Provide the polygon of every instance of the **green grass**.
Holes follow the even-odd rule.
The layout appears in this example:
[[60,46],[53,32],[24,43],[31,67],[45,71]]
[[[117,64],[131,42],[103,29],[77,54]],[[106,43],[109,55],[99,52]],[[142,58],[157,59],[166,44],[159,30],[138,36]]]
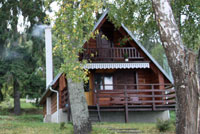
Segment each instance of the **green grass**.
[[174,122],[176,121],[176,115],[175,111],[170,111],[170,120]]
[[43,123],[42,120],[42,116],[40,115],[23,115],[19,116],[2,116],[0,120],[0,134],[63,134],[65,133],[70,134],[72,130],[72,126],[70,125],[68,125],[65,127],[69,129],[60,130],[59,128],[59,124],[49,123]]
[[[60,124],[52,123],[43,123],[42,120],[42,116],[40,115],[22,115],[20,116],[0,116],[0,134],[48,134],[72,134],[73,132],[73,126],[70,124],[65,123],[64,129],[60,129]],[[159,134],[159,132],[156,128],[156,125],[152,123],[126,123],[128,124],[122,123],[95,123],[97,124],[93,124],[93,129],[92,134],[118,134],[114,131],[108,130],[112,128],[118,129],[121,128],[129,128],[134,129],[132,128],[138,129],[142,131],[142,134]],[[172,129],[165,133],[166,134],[173,134],[174,132],[174,130]]]
[[[0,103],[0,109],[1,107],[0,114],[0,134],[72,134],[73,132],[73,126],[70,124],[65,123],[64,128],[65,129],[60,129],[61,124],[51,123],[43,123],[43,118],[41,106],[40,108],[38,108],[34,105],[30,103],[25,103],[24,99],[21,100],[22,114],[19,116],[15,116],[12,112],[13,103],[13,99],[8,99],[8,100],[2,103]],[[118,129],[130,128],[133,129],[133,128],[138,129],[143,132],[141,133],[144,134],[160,134],[160,133],[156,128],[156,124],[154,123],[103,123],[97,123],[93,124],[93,129],[92,134],[117,134],[114,130],[110,130],[111,128]],[[172,128],[168,131],[161,134],[175,134],[175,128],[173,125]],[[176,113],[172,112],[170,114],[172,118],[171,119],[171,120],[175,120],[175,114]]]

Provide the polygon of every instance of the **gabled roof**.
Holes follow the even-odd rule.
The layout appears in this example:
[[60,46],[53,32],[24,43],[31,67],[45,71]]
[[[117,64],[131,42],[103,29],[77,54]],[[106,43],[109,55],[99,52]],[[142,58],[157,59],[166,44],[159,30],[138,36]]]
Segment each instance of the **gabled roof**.
[[106,10],[101,16],[95,25],[92,32],[94,32],[101,22],[106,16],[108,14],[108,10]]
[[[127,33],[135,42],[139,47],[147,56],[155,65],[163,74],[171,83],[175,82],[172,80],[174,79],[170,77],[165,71],[158,63],[151,55],[143,46],[134,36],[131,31],[129,31],[127,27],[123,24],[121,24],[122,27]],[[93,33],[94,32],[101,22],[107,15],[109,11],[107,9],[102,15],[95,25],[93,29]]]

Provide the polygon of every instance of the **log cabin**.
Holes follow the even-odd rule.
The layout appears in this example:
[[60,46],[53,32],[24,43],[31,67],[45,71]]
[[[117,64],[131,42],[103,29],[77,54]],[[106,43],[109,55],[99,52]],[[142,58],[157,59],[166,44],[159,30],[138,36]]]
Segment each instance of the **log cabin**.
[[[116,29],[113,23],[108,20],[108,11],[106,11],[100,18],[94,27],[93,32],[97,30],[100,32],[94,39],[91,39],[83,44],[84,51],[79,56],[79,60],[88,60],[88,63],[83,67],[89,71],[89,82],[84,85],[85,96],[87,101],[90,116],[92,121],[117,122],[154,122],[159,118],[164,120],[169,119],[169,110],[175,110],[175,92],[173,86],[173,80],[154,59],[150,54],[125,26],[122,24],[120,28]],[[70,111],[70,105],[68,89],[65,74],[60,73],[54,78],[41,98],[40,103],[43,107],[44,122],[66,122],[71,120]],[[49,98],[49,103],[46,102]]]

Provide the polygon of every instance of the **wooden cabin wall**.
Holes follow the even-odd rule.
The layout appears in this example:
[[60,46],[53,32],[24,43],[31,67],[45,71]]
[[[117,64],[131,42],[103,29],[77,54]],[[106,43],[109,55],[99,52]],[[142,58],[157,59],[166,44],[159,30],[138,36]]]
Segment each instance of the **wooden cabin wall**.
[[115,38],[113,40],[115,44],[116,47],[116,44],[120,41],[118,40],[122,38],[122,37],[121,33],[117,30],[115,30],[113,34],[113,38]]
[[46,103],[44,103],[43,106],[43,118],[46,114]]
[[86,47],[91,48],[96,48],[97,46],[96,42],[96,38],[92,39],[92,38],[85,44],[84,48],[88,48]]
[[58,86],[59,94],[59,108],[64,108],[66,101],[65,102],[66,97],[64,89],[65,90],[67,90],[67,84],[66,77],[63,73],[62,75],[59,79],[59,88]]
[[51,114],[52,114],[57,111],[57,97],[56,93],[53,93],[51,96]]
[[[118,70],[114,69],[102,70],[99,69],[92,73],[91,72],[89,77],[90,79],[90,89],[93,89],[94,89],[94,85],[91,83],[94,83],[94,75],[97,74],[112,74],[113,76],[113,85],[114,83],[113,89],[115,90],[111,90],[108,92],[115,92],[118,87],[114,85],[117,84],[123,84],[124,81],[124,84],[139,84],[139,86],[135,87],[136,91],[137,89],[142,90],[151,90],[152,88],[150,84],[158,84],[160,82],[164,84],[164,76],[162,75],[159,76],[158,74],[154,73],[155,72],[151,69],[128,69],[126,70],[122,69]],[[93,91],[91,90],[90,91],[85,93],[88,105],[94,105],[96,101],[95,100],[93,97]],[[101,98],[102,95],[100,94],[99,104],[102,105],[110,105],[111,99],[111,97],[103,98],[103,97]],[[131,78],[127,78],[127,72],[135,72],[137,77],[136,80],[135,80]],[[149,98],[141,97],[138,99],[143,100],[152,100],[152,98]],[[143,94],[150,95],[153,93],[149,92],[141,92],[138,94]],[[156,86],[154,85],[155,90],[156,89],[160,89],[160,85]],[[123,94],[112,94],[114,96],[123,96]],[[121,80],[118,80],[119,78],[116,79],[117,74],[119,74]],[[106,96],[111,96],[111,94],[106,94],[104,92],[103,96],[108,95]],[[136,82],[129,82],[127,83],[128,80],[132,81],[133,80]],[[163,98],[161,98],[156,98],[156,100],[159,100]],[[129,73],[132,74],[134,73]],[[130,88],[133,89],[135,88]],[[121,89],[120,87],[119,89]],[[121,74],[123,75],[120,75]]]
[[[114,87],[113,85],[113,90],[108,90],[110,91],[106,90],[109,92],[116,92],[118,90],[122,90],[124,89],[124,85],[116,85],[119,84],[136,84],[136,77],[135,79],[136,74],[136,70],[130,69],[118,69],[120,70],[114,69],[108,69],[104,70],[98,69],[100,70],[96,70],[93,74],[95,75],[100,74],[112,74],[113,76],[113,81]],[[109,93],[105,93],[103,94],[99,94],[100,98],[99,100],[99,104],[102,105],[107,106],[105,105],[110,105],[111,101],[112,98],[110,97],[102,97],[105,96],[113,96],[114,98],[114,96],[118,97],[116,96],[122,96],[123,98],[124,94],[123,92],[123,94],[117,93],[118,94],[114,93],[116,94]],[[127,90],[132,89],[136,89],[136,86],[129,86],[131,85],[127,86]],[[93,83],[95,82],[91,80],[92,84]],[[94,101],[96,102],[95,99]],[[93,104],[95,104],[94,102]]]
[[[102,25],[101,30],[105,31],[103,32],[107,32],[106,34],[110,33],[108,34],[112,36],[109,36],[109,37],[113,42],[114,43],[114,47],[118,47],[117,46],[116,44],[120,41],[118,40],[123,39],[124,36],[123,36],[119,30],[115,30],[114,27],[115,26],[108,21],[107,21]],[[97,48],[97,43],[96,38],[92,39],[92,37],[84,46],[84,48]],[[100,30],[100,27],[97,29]]]
[[85,95],[87,103],[89,106],[92,105],[94,105],[93,94],[93,90],[94,88],[93,83],[94,75],[95,74],[91,73],[89,75],[89,92],[85,92]]
[[[147,85],[144,84],[150,84],[151,82],[152,77],[152,73],[150,69],[139,69],[137,70],[138,76],[138,85],[139,83],[138,89],[142,90],[142,89],[146,90],[144,89],[148,90],[146,89],[151,89],[151,86]],[[151,98],[140,97],[139,100],[151,100]],[[151,93],[147,92],[141,93],[143,92],[138,93],[141,94],[151,95]]]

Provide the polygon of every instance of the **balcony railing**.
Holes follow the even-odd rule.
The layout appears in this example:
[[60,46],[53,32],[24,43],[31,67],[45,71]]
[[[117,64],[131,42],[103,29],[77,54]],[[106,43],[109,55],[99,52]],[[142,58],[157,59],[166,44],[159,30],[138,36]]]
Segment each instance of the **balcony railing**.
[[130,60],[140,60],[144,58],[140,55],[140,53],[135,49],[137,48],[131,47],[124,47],[120,48],[89,48],[85,49],[85,50],[82,55],[83,59],[85,59],[89,60],[89,59],[93,61],[114,61],[123,60],[125,57],[129,59]]
[[118,84],[112,85],[107,84],[105,85],[95,85],[96,89],[94,91],[94,103],[99,105],[102,106],[111,106],[128,105],[132,107],[138,107],[142,108],[142,106],[149,107],[152,111],[159,110],[165,110],[174,109],[175,105],[175,90],[174,90],[172,85],[170,84],[163,84],[165,85],[157,84],[125,84],[127,85],[122,84]]

